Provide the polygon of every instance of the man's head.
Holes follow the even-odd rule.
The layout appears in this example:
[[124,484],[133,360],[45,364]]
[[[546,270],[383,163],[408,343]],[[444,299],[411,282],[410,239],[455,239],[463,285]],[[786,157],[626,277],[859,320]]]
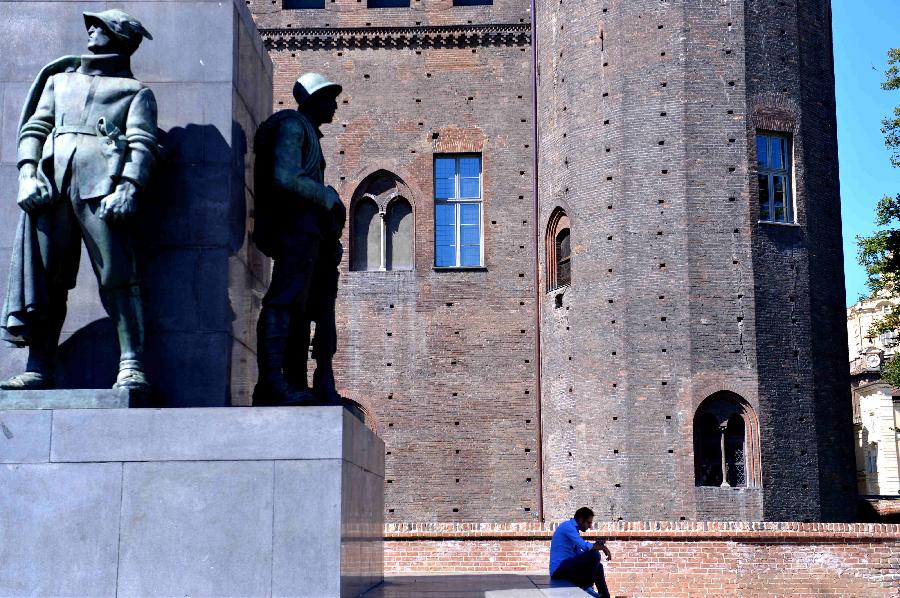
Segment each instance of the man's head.
[[143,38],[152,39],[151,35],[138,20],[121,10],[112,9],[100,12],[85,12],[83,16],[89,38],[88,45],[88,50],[95,54],[116,54],[131,55],[137,50]]
[[298,105],[298,109],[307,115],[317,125],[328,123],[332,122],[337,108],[337,97],[342,91],[342,87],[317,73],[305,73],[299,77],[293,88],[293,94]]
[[584,532],[591,528],[593,524],[594,513],[589,507],[581,507],[575,512],[574,517],[579,531]]

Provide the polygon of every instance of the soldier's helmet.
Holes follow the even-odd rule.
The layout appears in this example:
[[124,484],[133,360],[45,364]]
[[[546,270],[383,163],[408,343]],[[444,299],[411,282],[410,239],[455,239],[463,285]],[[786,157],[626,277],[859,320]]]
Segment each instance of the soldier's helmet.
[[342,86],[329,80],[321,74],[312,72],[301,75],[293,86],[293,95],[299,106],[303,106],[313,95],[326,93],[333,94],[335,97],[342,92]]
[[86,29],[96,25],[104,28],[115,40],[119,41],[126,50],[133,52],[137,49],[143,38],[153,40],[152,36],[138,20],[122,10],[116,9],[112,9],[99,12],[83,12]]

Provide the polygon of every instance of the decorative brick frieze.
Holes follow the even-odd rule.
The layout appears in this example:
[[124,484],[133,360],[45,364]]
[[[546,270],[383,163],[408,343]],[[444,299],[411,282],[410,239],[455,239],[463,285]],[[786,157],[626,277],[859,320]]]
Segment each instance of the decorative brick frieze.
[[404,27],[268,28],[259,30],[268,50],[328,50],[389,48],[400,49],[462,48],[500,46],[528,46],[531,41],[530,24],[475,24],[469,25],[420,26]]

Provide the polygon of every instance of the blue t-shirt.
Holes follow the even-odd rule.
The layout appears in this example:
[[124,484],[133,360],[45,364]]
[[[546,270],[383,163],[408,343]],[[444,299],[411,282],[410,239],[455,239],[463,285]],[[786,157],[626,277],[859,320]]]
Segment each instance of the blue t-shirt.
[[549,567],[550,575],[552,576],[562,561],[593,548],[593,544],[581,538],[575,519],[574,518],[560,524],[554,533],[552,537],[550,549],[550,562]]

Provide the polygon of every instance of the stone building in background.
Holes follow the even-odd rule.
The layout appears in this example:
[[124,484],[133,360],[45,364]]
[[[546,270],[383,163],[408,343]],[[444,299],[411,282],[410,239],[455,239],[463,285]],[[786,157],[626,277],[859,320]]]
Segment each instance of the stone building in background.
[[856,512],[847,360],[830,5],[824,0],[689,2],[648,0],[538,1],[534,29],[528,0],[248,0],[275,65],[275,108],[291,107],[292,84],[301,71],[319,71],[345,85],[332,133],[325,137],[327,176],[348,204],[336,366],[343,393],[367,405],[386,444],[387,522],[560,520],[584,503],[594,506],[599,519],[847,520]]
[[900,496],[900,413],[900,392],[881,378],[882,367],[887,360],[896,357],[896,338],[891,333],[875,337],[868,334],[872,324],[900,302],[897,298],[879,297],[873,299],[863,300],[848,308],[847,316],[853,413],[856,447],[856,463],[858,492],[870,500]]

